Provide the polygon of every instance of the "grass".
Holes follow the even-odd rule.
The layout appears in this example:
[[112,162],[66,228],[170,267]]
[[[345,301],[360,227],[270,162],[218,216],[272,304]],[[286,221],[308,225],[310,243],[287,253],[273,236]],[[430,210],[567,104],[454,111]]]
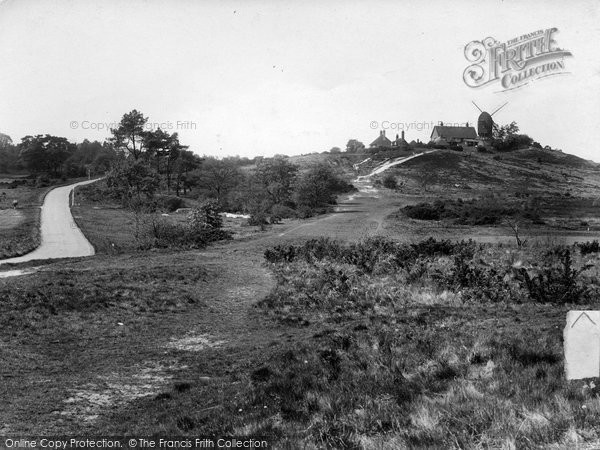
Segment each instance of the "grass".
[[[295,434],[294,443],[348,448],[369,447],[461,448],[502,447],[536,448],[552,444],[572,446],[576,441],[600,439],[600,411],[596,389],[581,382],[565,382],[562,363],[562,328],[567,307],[541,305],[518,287],[499,282],[511,274],[513,265],[538,264],[543,249],[506,253],[500,248],[463,243],[453,247],[432,241],[419,245],[401,246],[374,240],[355,252],[362,255],[370,247],[374,264],[349,263],[353,248],[323,241],[273,250],[267,254],[279,279],[277,289],[260,305],[267,314],[290,325],[305,327],[323,324],[327,331],[315,334],[313,340],[282,353],[260,372],[266,375],[253,384],[251,405],[275,402],[286,426],[276,429],[282,439]],[[495,287],[482,278],[474,291],[470,281],[456,283],[456,267],[444,267],[445,252],[456,258],[468,251],[470,262],[485,260],[483,265],[507,266]],[[261,426],[257,422],[255,434],[272,430],[273,417]],[[597,272],[579,283],[598,288]],[[509,292],[491,296],[481,286]],[[598,307],[589,297],[582,309]],[[578,255],[578,265],[585,263]]]
[[389,171],[405,182],[404,193],[436,193],[443,192],[445,196],[452,194],[459,196],[480,195],[489,191],[537,195],[558,194],[563,195],[567,194],[574,197],[595,198],[600,184],[596,163],[592,163],[576,157],[556,152],[533,150],[522,150],[492,155],[466,152],[462,153],[440,150],[409,161]]
[[[598,246],[592,243],[550,250],[549,243],[529,241],[526,247],[429,240],[409,245],[379,239],[350,243],[317,240],[290,245],[277,228],[260,239],[241,239],[197,252],[160,250],[149,252],[134,252],[131,215],[113,205],[79,195],[73,214],[101,254],[89,259],[52,262],[33,275],[0,281],[0,332],[1,388],[0,434],[165,435],[189,436],[210,435],[267,436],[279,448],[534,448],[592,446],[600,443],[600,407],[597,380],[566,382],[563,371],[562,330],[568,309],[597,309],[600,280]],[[443,188],[453,185],[466,160],[456,159]],[[575,182],[572,198],[584,198],[585,183]],[[505,155],[493,165],[499,169],[517,163]],[[340,225],[335,216],[316,225]],[[522,175],[536,170],[522,161]],[[281,241],[260,259],[260,251]],[[549,181],[556,175],[546,166]],[[112,244],[122,242],[112,256]]]
[[[49,188],[34,188],[26,186],[21,186],[11,189],[0,189],[1,192],[6,192],[7,198],[6,202],[0,206],[0,231],[1,235],[0,246],[0,259],[23,255],[35,249],[40,244],[40,235],[39,231],[41,208],[45,195],[49,190]],[[15,200],[19,201],[17,210],[12,208],[12,201]]]
[[[105,195],[103,181],[91,185],[78,188],[76,197],[77,201],[72,210],[75,221],[84,234],[94,247],[97,253],[106,254],[118,254],[136,252],[149,247],[148,240],[148,234],[158,226],[174,229],[187,224],[189,211],[165,213],[161,212],[136,214]],[[250,237],[260,233],[260,226],[247,226],[247,220],[243,218],[231,217],[223,217],[223,230],[237,239]],[[191,199],[185,199],[186,205],[190,207],[198,206],[198,202]]]
[[[215,435],[266,436],[279,447],[301,448],[472,448],[487,447],[546,448],[552,445],[571,448],[578,444],[600,442],[600,391],[590,380],[568,382],[563,378],[562,333],[566,311],[573,308],[594,309],[600,306],[593,296],[582,298],[577,305],[544,303],[529,297],[527,290],[517,279],[508,280],[510,295],[488,295],[469,281],[458,282],[456,257],[462,255],[471,267],[490,267],[506,276],[516,267],[542,266],[547,248],[516,249],[485,245],[430,240],[407,246],[378,239],[350,245],[324,240],[274,248],[266,254],[269,266],[275,273],[277,285],[265,299],[244,315],[247,327],[257,326],[253,339],[225,314],[226,325],[242,340],[220,351],[207,349],[200,358],[184,357],[188,368],[179,370],[179,375],[151,394],[137,397],[81,429],[90,434],[161,433],[179,435]],[[150,273],[173,256],[164,254],[150,257],[143,266],[138,258],[127,264],[137,269],[131,283],[156,278],[170,279],[190,255],[180,255],[168,273]],[[87,280],[84,285],[108,285],[128,283],[115,271],[93,270],[94,284]],[[211,314],[206,308],[228,306],[220,293],[218,303],[191,304],[183,309],[190,318]],[[216,249],[221,268],[207,274],[222,280],[227,264],[244,259]],[[102,292],[98,307],[106,315],[119,311],[122,300],[113,297],[107,304]],[[126,320],[148,321],[148,312],[126,303]],[[596,268],[579,276],[581,285],[598,287],[600,278]],[[576,268],[592,261],[597,267],[600,255],[582,255],[572,249]],[[150,289],[128,298],[147,298],[140,304],[153,310]],[[191,284],[189,294],[198,299],[198,282]],[[205,376],[210,364],[218,366],[208,381]],[[487,288],[503,291],[507,287],[499,282]],[[163,292],[181,287],[171,280]],[[160,313],[169,322],[173,309]],[[211,331],[221,329],[211,316]],[[246,274],[256,278],[256,264]],[[257,346],[256,335],[265,340]],[[123,255],[117,267],[127,261]]]
[[[157,395],[161,389],[178,386],[197,377],[198,364],[206,364],[201,372],[212,377],[224,375],[230,356],[238,360],[236,364],[245,364],[249,355],[256,356],[256,351],[246,343],[250,330],[244,314],[230,314],[224,322],[220,316],[224,309],[233,312],[240,308],[242,298],[266,295],[269,285],[252,264],[241,262],[232,270],[234,258],[178,252],[159,252],[147,254],[98,256],[81,260],[57,262],[26,277],[0,279],[0,351],[2,388],[0,392],[0,429],[5,433],[69,434],[82,432],[96,421],[98,412],[106,413],[105,408],[117,410],[138,398]],[[207,355],[197,362],[199,348],[222,345],[225,340],[236,349],[232,353]],[[244,283],[244,293],[230,292],[233,281]],[[253,346],[265,337],[265,327],[261,325],[259,340],[248,339]],[[98,425],[92,435],[102,435],[102,425]]]

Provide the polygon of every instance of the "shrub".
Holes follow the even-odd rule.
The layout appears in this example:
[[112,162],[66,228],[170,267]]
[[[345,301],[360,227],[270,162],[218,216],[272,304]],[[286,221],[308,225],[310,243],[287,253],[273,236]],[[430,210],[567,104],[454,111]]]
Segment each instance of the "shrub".
[[191,224],[179,224],[170,222],[160,217],[153,220],[148,228],[147,232],[141,242],[140,246],[142,249],[153,248],[176,248],[197,249],[206,247],[209,243],[217,241],[231,238],[231,232],[217,228],[201,227]]
[[278,223],[281,219],[288,218],[294,218],[298,216],[295,210],[287,206],[280,204],[275,204],[271,209],[271,223]]
[[173,212],[180,208],[185,207],[185,203],[183,199],[179,197],[175,196],[170,196],[164,195],[166,196],[161,196],[156,199],[156,205],[157,209],[162,211]]
[[346,245],[328,238],[310,239],[302,245],[280,245],[265,251],[265,258],[269,263],[292,262],[299,259],[308,263],[312,263],[326,259],[344,264],[349,264],[355,266],[364,273],[371,273],[377,264],[384,260],[389,260],[394,266],[408,270],[421,257],[431,257],[445,255],[450,255],[460,252],[472,256],[476,248],[474,241],[463,241],[456,243],[446,240],[438,241],[432,238],[413,244],[401,244],[382,237],[373,237],[359,242]]
[[456,289],[462,289],[465,298],[470,298],[483,299],[495,302],[501,301],[516,300],[517,297],[513,295],[511,299],[512,290],[505,280],[505,274],[498,272],[495,268],[477,264],[472,260],[473,256],[473,252],[466,247],[454,255],[453,266],[449,273],[440,275],[439,279],[445,286]]
[[384,187],[390,189],[394,190],[398,188],[398,184],[396,179],[393,175],[389,174],[383,178],[382,183]]
[[579,248],[582,255],[586,255],[592,253],[599,253],[600,251],[600,244],[597,239],[593,241],[589,241],[581,243],[576,243]]
[[441,216],[439,210],[432,205],[428,203],[420,203],[415,205],[409,205],[403,208],[406,215],[410,218],[420,220],[440,220]]
[[218,211],[217,204],[215,201],[207,201],[198,208],[193,209],[188,216],[187,223],[183,224],[173,223],[161,217],[155,217],[151,222],[145,234],[141,240],[141,248],[169,248],[176,247],[194,249],[199,248],[203,248],[211,242],[227,239],[231,239],[231,233],[222,229],[222,219]]
[[583,272],[592,267],[592,265],[585,265],[579,269],[574,269],[571,253],[568,248],[558,247],[546,253],[542,268],[530,274],[528,270],[524,268],[517,269],[517,278],[523,287],[526,288],[531,299],[537,302],[544,303],[555,303],[559,304],[570,303],[578,303],[586,297],[588,290],[580,280],[580,276]]
[[[419,220],[453,220],[457,223],[465,225],[492,225],[499,224],[503,218],[513,216],[518,213],[518,209],[510,204],[503,204],[494,199],[483,198],[468,201],[456,200],[436,200],[433,204],[427,203],[421,203],[414,205],[409,205],[403,208],[404,214],[411,218]],[[526,218],[540,220],[537,212],[530,209],[525,211]]]
[[219,212],[219,205],[217,201],[213,200],[209,200],[204,202],[197,208],[192,209],[192,210],[188,216],[189,227],[194,230],[219,229],[222,227],[222,218]]
[[49,186],[51,182],[50,178],[46,175],[41,175],[37,177],[35,183],[35,187],[45,187]]

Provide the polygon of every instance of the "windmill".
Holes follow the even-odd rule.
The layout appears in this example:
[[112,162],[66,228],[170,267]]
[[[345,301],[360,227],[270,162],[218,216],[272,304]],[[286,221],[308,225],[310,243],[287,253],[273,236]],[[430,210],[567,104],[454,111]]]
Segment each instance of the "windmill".
[[472,102],[475,106],[481,113],[479,116],[477,123],[477,128],[478,134],[480,138],[486,138],[491,139],[493,130],[494,122],[492,116],[505,106],[508,102],[505,103],[490,114],[485,111],[481,110],[477,104],[473,100]]

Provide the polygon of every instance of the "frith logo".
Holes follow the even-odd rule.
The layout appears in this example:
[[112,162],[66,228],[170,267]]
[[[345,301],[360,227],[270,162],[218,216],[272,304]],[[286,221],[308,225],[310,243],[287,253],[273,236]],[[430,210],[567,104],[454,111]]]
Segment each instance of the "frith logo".
[[465,46],[465,57],[472,64],[467,67],[463,74],[463,80],[470,87],[475,88],[484,86],[499,81],[504,91],[523,86],[530,81],[554,75],[565,74],[565,65],[564,58],[572,56],[571,52],[557,47],[553,35],[558,31],[557,27],[544,30],[539,30],[510,40],[504,43],[500,43],[491,37],[486,38],[481,41],[473,41]]

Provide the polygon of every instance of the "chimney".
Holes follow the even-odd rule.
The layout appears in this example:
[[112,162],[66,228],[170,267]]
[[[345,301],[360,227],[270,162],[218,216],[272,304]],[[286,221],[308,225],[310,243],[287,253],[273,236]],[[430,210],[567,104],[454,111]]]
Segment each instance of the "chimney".
[[385,136],[385,130],[383,130],[382,133],[383,136]]
[[442,121],[439,122],[440,126],[443,126],[444,125]]
[[398,140],[399,136],[400,135],[396,134],[396,140]]
[[469,123],[467,121],[465,126],[468,127],[469,127]]
[[383,136],[384,135],[384,131],[382,129],[380,132],[380,136]]
[[404,129],[401,133],[402,137],[403,142],[405,139],[405,134]]

